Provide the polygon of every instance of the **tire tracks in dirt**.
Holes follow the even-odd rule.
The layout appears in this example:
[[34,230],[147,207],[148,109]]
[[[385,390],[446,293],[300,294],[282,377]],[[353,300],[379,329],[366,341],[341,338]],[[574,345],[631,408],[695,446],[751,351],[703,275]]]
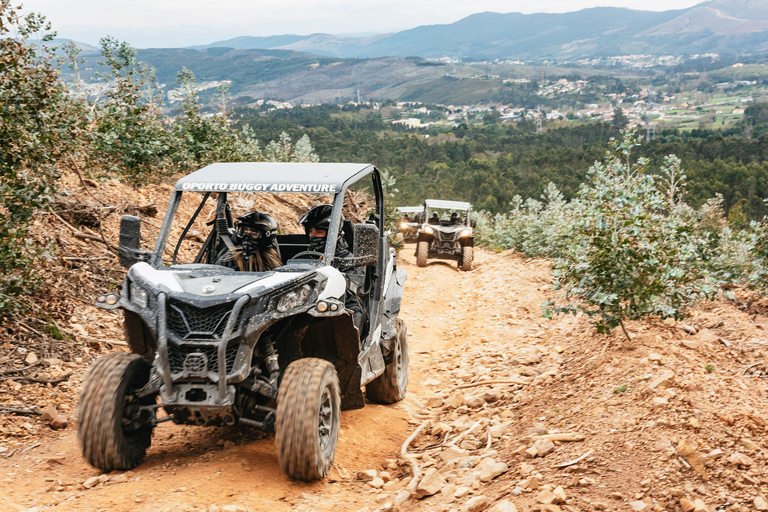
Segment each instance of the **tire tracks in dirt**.
[[[482,292],[474,284],[478,271],[459,272],[454,261],[429,260],[426,268],[416,267],[412,249],[409,245],[400,254],[399,263],[408,273],[401,316],[408,323],[411,372],[407,399],[400,403],[388,406],[368,403],[364,409],[344,412],[335,462],[329,478],[321,482],[307,483],[291,481],[279,470],[273,437],[244,428],[204,428],[161,424],[155,431],[152,444],[143,463],[130,472],[113,472],[108,481],[90,489],[83,489],[82,482],[101,473],[84,462],[80,455],[74,429],[44,433],[40,446],[0,462],[0,509],[25,510],[34,506],[59,510],[98,510],[123,511],[204,510],[210,505],[236,504],[246,510],[322,510],[334,503],[333,509],[341,512],[356,510],[374,503],[378,492],[353,479],[358,471],[381,468],[384,461],[395,457],[412,424],[419,423],[419,412],[425,400],[447,384],[431,371],[431,358],[458,351],[493,335],[482,332],[488,320],[488,305],[482,303]],[[477,251],[479,268],[491,256]]]

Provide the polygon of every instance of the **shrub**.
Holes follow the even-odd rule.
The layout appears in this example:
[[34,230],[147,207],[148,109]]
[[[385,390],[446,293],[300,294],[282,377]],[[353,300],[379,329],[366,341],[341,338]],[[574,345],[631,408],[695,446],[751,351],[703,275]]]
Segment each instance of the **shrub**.
[[[30,227],[36,213],[47,205],[55,193],[59,172],[55,163],[68,149],[69,124],[64,103],[66,98],[65,91],[58,79],[57,61],[47,44],[54,35],[43,17],[33,14],[21,17],[18,10],[7,0],[0,0],[0,115],[0,216],[3,220],[0,224],[0,318],[25,306],[24,296],[37,290],[41,283],[36,270],[41,259],[50,254],[50,247],[35,240],[31,235]],[[40,46],[26,42],[38,36],[43,40]]]
[[753,226],[755,233],[754,244],[750,253],[752,257],[752,272],[750,278],[750,284],[755,288],[763,292],[768,291],[768,218],[764,218],[760,223],[754,223]]
[[480,243],[499,249],[507,249],[512,248],[530,257],[560,257],[572,247],[570,230],[573,220],[583,208],[583,204],[578,201],[567,202],[561,193],[553,183],[549,183],[541,197],[541,201],[530,198],[524,201],[520,196],[515,196],[511,204],[513,209],[507,214],[497,214],[489,224],[482,225],[479,233]]
[[[690,227],[685,218],[675,214],[675,205],[669,201],[674,198],[657,188],[654,178],[646,172],[646,161],[631,162],[632,149],[639,144],[637,137],[627,132],[621,141],[613,141],[605,163],[593,165],[588,174],[589,182],[579,191],[579,200],[584,207],[573,219],[570,236],[575,245],[556,259],[553,271],[557,288],[565,289],[567,304],[553,308],[558,313],[584,313],[590,316],[598,331],[607,333],[619,325],[629,339],[624,321],[644,318],[648,316],[682,318],[688,306],[705,296],[706,289],[700,272],[695,264],[697,257],[696,246],[689,235]],[[662,174],[669,175],[679,171],[677,159],[667,159]]]

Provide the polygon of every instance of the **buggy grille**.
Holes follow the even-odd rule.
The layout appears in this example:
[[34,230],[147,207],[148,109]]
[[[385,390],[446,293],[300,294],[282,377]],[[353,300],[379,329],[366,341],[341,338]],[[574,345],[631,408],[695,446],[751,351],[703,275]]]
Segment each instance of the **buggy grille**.
[[[185,371],[197,374],[205,373],[206,367],[208,372],[218,373],[219,369],[218,348],[214,346],[184,345],[176,345],[172,343],[168,347],[168,351],[169,361],[172,373],[180,373]],[[238,351],[239,345],[238,341],[227,345],[225,359],[226,375],[232,372]]]
[[[215,340],[221,339],[235,303],[222,304],[206,308],[200,308],[175,300],[170,300],[168,304],[167,317],[167,326],[170,332],[182,339]],[[235,323],[233,332],[239,329],[240,317]]]

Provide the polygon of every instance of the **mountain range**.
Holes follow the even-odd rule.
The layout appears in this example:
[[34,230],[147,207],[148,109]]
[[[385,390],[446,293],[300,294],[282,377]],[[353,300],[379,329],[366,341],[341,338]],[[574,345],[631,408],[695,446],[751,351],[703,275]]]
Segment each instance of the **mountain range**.
[[[561,14],[478,13],[448,25],[422,26],[400,32],[354,37],[326,34],[241,37],[188,48],[154,48],[138,50],[138,59],[156,69],[157,79],[171,89],[182,66],[194,72],[199,82],[230,81],[232,95],[247,99],[275,99],[297,103],[336,103],[358,99],[393,99],[439,103],[468,104],[498,100],[503,79],[538,78],[555,73],[581,75],[588,69],[590,75],[611,73],[610,68],[583,67],[574,60],[635,54],[688,56],[715,53],[729,56],[720,61],[734,62],[745,55],[768,54],[768,0],[710,0],[688,9],[660,12],[601,7]],[[83,73],[86,79],[95,79],[95,71],[106,71],[93,64],[99,49],[80,45],[89,62]],[[534,65],[518,65],[522,59]]]
[[686,55],[708,53],[751,54],[768,52],[768,0],[710,0],[687,9],[657,12],[608,7],[598,7],[560,14],[480,13],[471,15],[451,24],[422,26],[394,33],[362,37],[347,37],[329,34],[285,35],[262,37],[243,36],[190,48],[197,49],[224,47],[239,49],[290,50],[337,58],[363,58],[416,56],[428,59],[453,58],[468,60],[518,59],[527,60],[556,59],[563,60],[632,54]]

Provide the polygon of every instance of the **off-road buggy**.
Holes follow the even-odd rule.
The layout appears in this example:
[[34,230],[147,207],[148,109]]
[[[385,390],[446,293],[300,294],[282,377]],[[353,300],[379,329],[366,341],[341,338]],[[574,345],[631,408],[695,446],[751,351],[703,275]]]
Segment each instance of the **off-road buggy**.
[[[122,217],[119,248],[122,263],[129,268],[120,294],[112,293],[98,297],[99,307],[124,310],[125,334],[131,353],[113,353],[97,359],[84,381],[78,408],[78,438],[85,460],[104,471],[131,469],[142,462],[156,424],[166,421],[190,425],[244,425],[275,434],[278,461],[283,471],[292,478],[309,481],[324,478],[333,463],[340,423],[340,410],[364,407],[363,385],[370,402],[391,403],[404,399],[408,382],[408,350],[406,326],[398,317],[406,273],[398,268],[383,225],[384,205],[379,170],[368,164],[262,163],[215,163],[178,180],[152,253],[140,249],[140,218],[129,216]],[[214,264],[216,255],[232,244],[235,194],[285,194],[295,192],[327,194],[333,201],[325,253],[311,252],[305,233],[276,235],[283,266],[269,272],[245,272]],[[341,216],[346,190],[352,186],[366,189],[376,201],[368,220],[355,224]],[[357,295],[365,316],[359,331],[344,303],[348,292]],[[209,229],[207,236],[200,235],[188,264],[181,258],[195,225]],[[341,236],[352,250],[352,256],[337,258],[334,250]],[[200,204],[191,218],[178,219],[183,195],[186,206]]]
[[417,241],[417,237],[420,226],[424,221],[423,213],[425,209],[422,207],[397,207],[396,210],[401,216],[399,227],[403,243],[414,243]]
[[430,199],[425,201],[424,207],[425,223],[421,224],[417,236],[417,246],[416,251],[417,265],[421,267],[426,266],[428,258],[457,259],[460,270],[468,271],[472,269],[474,240],[473,229],[474,222],[471,218],[471,206],[469,202],[447,201]]

